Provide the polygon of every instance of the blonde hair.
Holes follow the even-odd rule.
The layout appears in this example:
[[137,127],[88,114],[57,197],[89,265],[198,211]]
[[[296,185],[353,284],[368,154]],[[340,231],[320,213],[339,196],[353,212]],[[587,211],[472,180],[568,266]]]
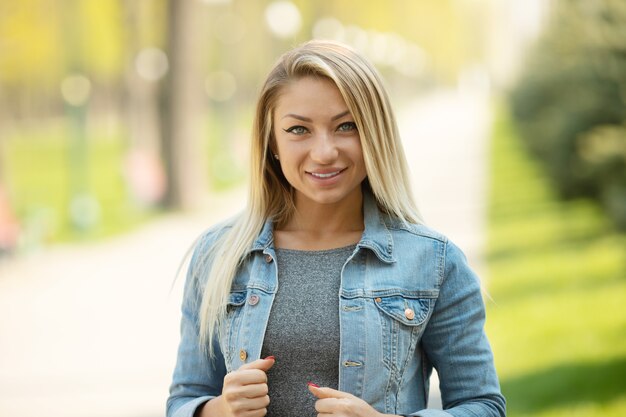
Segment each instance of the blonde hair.
[[248,203],[242,214],[236,217],[229,229],[225,231],[197,263],[210,266],[206,284],[203,290],[200,311],[199,333],[201,345],[213,352],[212,342],[218,334],[217,329],[225,317],[229,294],[235,274],[268,219],[279,225],[285,223],[295,211],[294,191],[283,175],[281,170],[271,151],[274,139],[273,126],[273,114],[282,89],[289,82],[308,76],[323,77],[333,82],[339,90],[356,124],[362,146],[367,176],[364,184],[372,193],[382,211],[404,222],[421,223],[420,216],[412,196],[409,173],[396,122],[380,76],[370,63],[349,47],[332,41],[313,40],[303,44],[281,56],[264,83],[257,104],[252,135],[251,174]]

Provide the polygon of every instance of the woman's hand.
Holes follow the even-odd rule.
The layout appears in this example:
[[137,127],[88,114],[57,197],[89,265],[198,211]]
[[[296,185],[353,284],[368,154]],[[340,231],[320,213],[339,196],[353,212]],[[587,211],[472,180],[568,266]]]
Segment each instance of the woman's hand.
[[266,373],[275,363],[274,357],[263,358],[250,363],[242,365],[238,370],[228,373],[225,377],[221,395],[206,403],[198,415],[201,417],[261,417],[266,415],[268,406],[270,401],[268,394],[267,376]]
[[318,399],[314,405],[319,417],[327,416],[344,417],[391,417],[391,415],[387,415],[380,413],[363,400],[351,394],[329,388],[322,388],[309,384],[309,389]]

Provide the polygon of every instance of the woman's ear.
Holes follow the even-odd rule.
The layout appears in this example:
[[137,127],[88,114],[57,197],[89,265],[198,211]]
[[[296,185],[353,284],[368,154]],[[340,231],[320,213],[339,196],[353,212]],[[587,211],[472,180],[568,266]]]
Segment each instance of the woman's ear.
[[275,144],[270,143],[269,146],[269,151],[273,159],[278,160],[279,160],[279,156]]

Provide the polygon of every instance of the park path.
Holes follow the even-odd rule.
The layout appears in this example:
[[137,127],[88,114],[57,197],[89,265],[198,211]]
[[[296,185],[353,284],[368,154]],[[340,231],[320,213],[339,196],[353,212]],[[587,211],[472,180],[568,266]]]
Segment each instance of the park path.
[[[54,246],[0,264],[0,415],[16,417],[106,417],[156,417],[164,414],[164,404],[176,353],[182,277],[171,290],[175,273],[186,251],[204,228],[235,213],[244,204],[245,192],[240,189],[213,198],[210,211],[202,214],[169,215],[126,235],[100,242]],[[488,99],[481,95],[443,91],[424,97],[401,109],[398,117],[420,207],[427,223],[450,237],[464,249],[473,265],[480,271],[485,219],[486,150],[489,122]],[[441,404],[435,391],[432,396],[433,405]]]

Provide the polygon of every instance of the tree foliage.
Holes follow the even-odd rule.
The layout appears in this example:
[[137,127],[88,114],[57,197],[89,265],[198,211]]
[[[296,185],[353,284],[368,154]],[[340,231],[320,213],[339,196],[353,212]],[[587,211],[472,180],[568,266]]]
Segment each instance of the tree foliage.
[[619,227],[626,228],[626,3],[620,0],[561,0],[555,2],[553,11],[545,31],[529,54],[526,67],[511,95],[513,114],[521,134],[528,146],[541,160],[561,195],[566,198],[588,196],[599,200]]

